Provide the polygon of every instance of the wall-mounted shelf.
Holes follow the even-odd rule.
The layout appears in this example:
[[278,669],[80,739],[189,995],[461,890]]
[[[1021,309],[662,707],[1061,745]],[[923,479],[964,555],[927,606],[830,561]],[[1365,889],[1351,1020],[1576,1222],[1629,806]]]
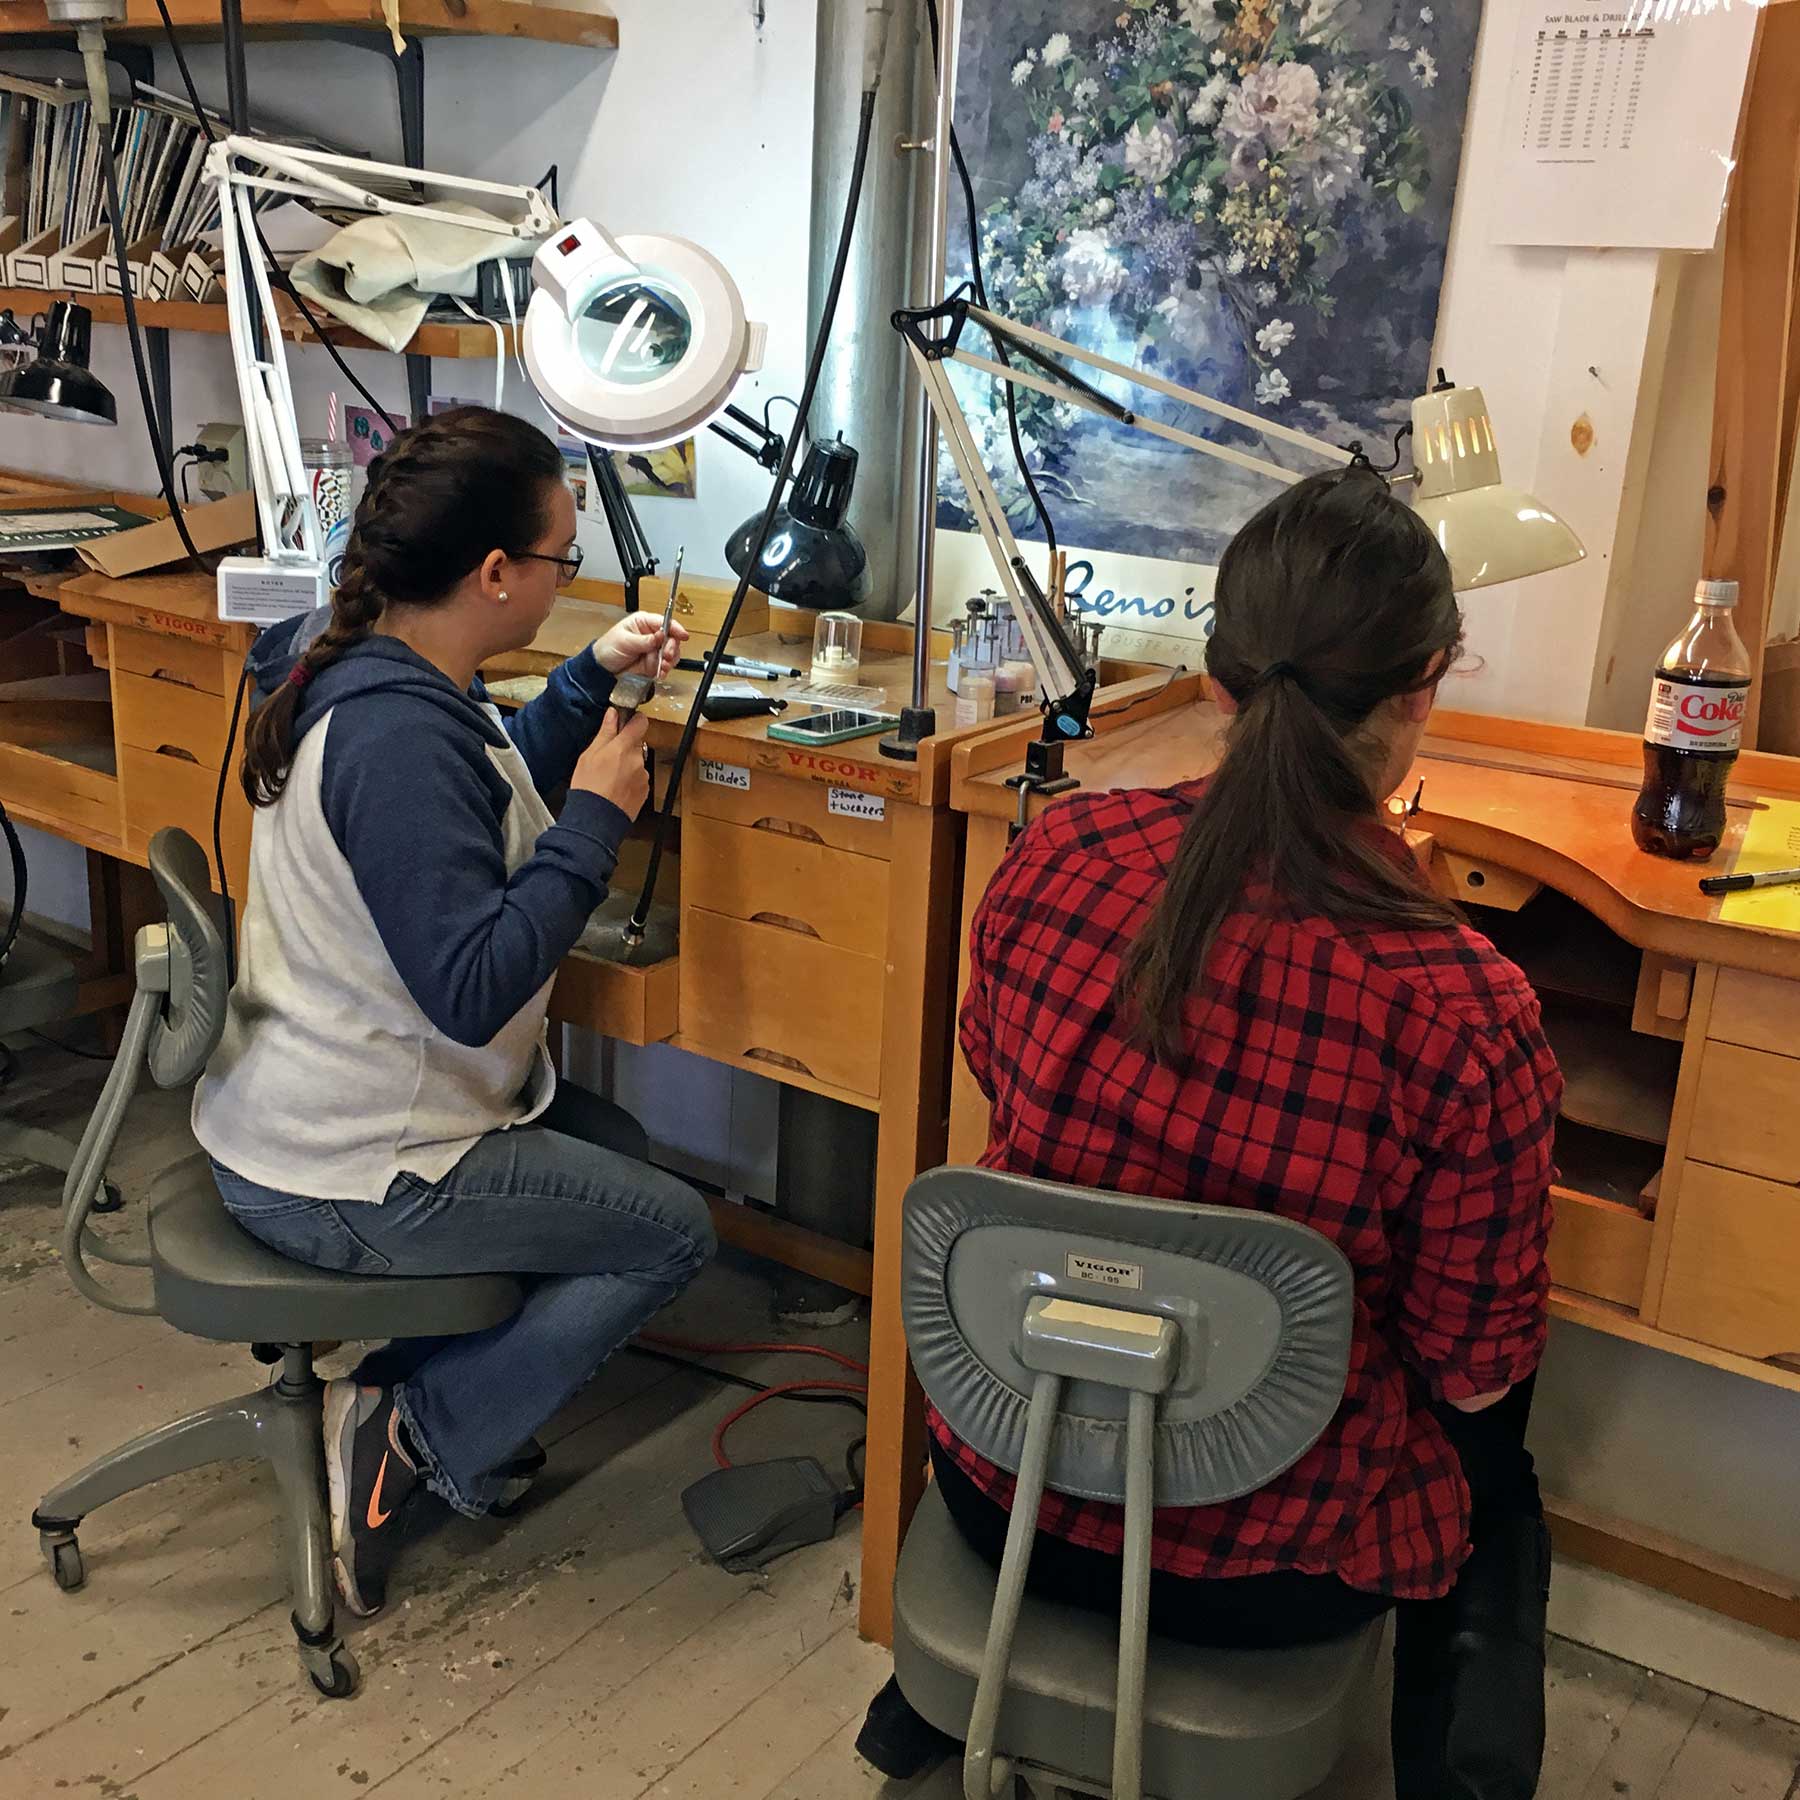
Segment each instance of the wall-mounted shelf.
[[[526,4],[518,0],[398,0],[398,20],[403,35],[508,37],[604,49],[619,46],[619,24],[612,14]],[[388,28],[380,0],[242,0],[247,36],[291,37],[313,32],[374,32],[386,37]],[[69,28],[50,24],[42,0],[15,0],[0,8],[0,38],[37,37],[60,42],[73,39]],[[201,38],[220,36],[220,17],[215,0],[169,0],[170,17],[182,35]],[[126,24],[106,27],[109,38],[161,38],[163,26],[152,0],[128,0]]]
[[[396,22],[405,42],[396,48],[382,0],[240,0],[245,36],[258,39],[326,38],[346,41],[383,56],[393,67],[401,129],[401,160],[411,168],[428,168],[424,142],[424,39],[457,37],[507,38],[603,50],[618,49],[619,22],[612,13],[533,4],[520,0],[394,0]],[[156,430],[167,446],[172,440],[167,331],[182,330],[226,334],[225,307],[165,301],[139,307],[148,342]],[[430,358],[493,356],[496,345],[487,327],[461,322],[423,327],[406,349],[409,409],[415,419],[427,415],[430,391]],[[155,0],[126,0],[126,22],[106,27],[109,53],[137,81],[154,77],[154,47],[165,35]],[[73,31],[50,22],[43,0],[11,0],[0,6],[0,41],[11,47],[73,47]],[[192,39],[217,39],[223,32],[216,0],[166,0],[176,32]],[[115,297],[79,295],[99,322],[123,323],[123,304]],[[0,303],[30,315],[59,295],[0,291]],[[337,347],[378,348],[352,331],[333,329],[326,334]],[[294,342],[317,342],[310,330],[289,326]]]
[[[454,321],[427,321],[407,346],[407,354],[452,358],[494,358],[496,347],[492,328],[462,318]],[[140,324],[147,330],[167,330],[228,335],[228,309],[223,303],[140,301],[136,307]],[[71,298],[90,309],[96,323],[123,325],[123,301],[117,296],[50,290],[0,288],[0,308],[10,308],[21,322],[34,313],[43,312],[58,299]],[[346,327],[336,326],[327,330],[332,342],[340,348],[388,351]],[[283,320],[283,337],[300,345],[317,344],[318,338],[296,317]],[[512,347],[512,329],[502,323],[509,351]]]

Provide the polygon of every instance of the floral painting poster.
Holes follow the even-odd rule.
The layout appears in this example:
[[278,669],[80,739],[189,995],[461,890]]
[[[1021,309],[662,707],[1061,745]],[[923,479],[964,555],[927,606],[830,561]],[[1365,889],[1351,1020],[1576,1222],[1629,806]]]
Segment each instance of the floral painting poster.
[[[1360,439],[1379,463],[1427,383],[1479,12],[1471,0],[967,0],[956,121],[975,187],[987,297],[994,311],[1340,445]],[[1266,478],[1017,389],[1026,451],[1064,542],[1089,552],[1189,566],[1214,564],[1231,533],[1276,490]],[[953,375],[1018,534],[1040,536],[1014,465],[997,384],[960,366]],[[1101,376],[1097,382],[1147,412],[1303,471],[1322,466],[1305,452]],[[939,524],[972,524],[954,469],[940,460]],[[953,188],[949,284],[969,278],[968,231]],[[1094,586],[1095,568],[1071,569],[1072,587]]]

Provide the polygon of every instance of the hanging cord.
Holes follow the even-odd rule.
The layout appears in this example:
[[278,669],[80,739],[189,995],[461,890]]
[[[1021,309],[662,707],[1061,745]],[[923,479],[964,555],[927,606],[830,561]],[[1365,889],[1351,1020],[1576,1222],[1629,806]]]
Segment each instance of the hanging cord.
[[[250,220],[275,288],[294,304],[316,340],[326,349],[343,375],[378,416],[383,420],[392,434],[401,428],[348,364],[271,250],[253,207]],[[200,98],[165,0],[156,0],[157,9],[188,97],[209,146],[218,141],[208,113]],[[229,203],[227,197],[221,194],[221,204]]]
[[[494,399],[494,411],[503,411],[503,395],[507,361],[506,331],[497,321],[480,313],[461,296],[452,296],[457,307],[471,320],[487,327],[493,332],[496,348]],[[499,262],[502,282],[510,284],[510,275],[503,257]]]
[[236,744],[244,697],[250,678],[250,664],[247,656],[239,673],[225,749],[215,793],[212,817],[212,841],[216,879],[222,904],[222,935],[228,982],[228,988],[235,985],[237,969],[235,926],[222,843],[222,814],[233,749]]
[[[1050,568],[1055,568],[1058,543],[1053,521],[1027,460],[1018,423],[1014,383],[1001,382],[1011,444],[1018,472],[1034,507],[1045,538]],[[977,304],[985,311],[991,311],[985,288],[979,240],[978,217],[972,182],[953,122],[950,131],[950,150],[963,194],[968,231],[972,284]],[[935,63],[939,63],[939,18],[936,0],[926,0]],[[988,334],[997,360],[1004,368],[1012,366],[1007,346],[996,334]]]
[[[833,269],[797,408],[799,420],[809,419],[842,289],[865,174],[877,92],[872,85],[862,95],[857,141]],[[683,776],[721,657],[705,657],[671,765],[663,805],[659,811],[643,885],[626,931],[626,947],[642,941],[651,911],[662,860],[671,834]],[[717,635],[718,645],[726,644],[741,612],[753,573],[762,560],[792,469],[801,434],[797,428],[788,435],[760,522]]]
[[162,494],[186,553],[196,567],[204,571],[207,567],[190,533],[177,489],[176,479],[164,433],[168,422],[160,419],[149,374],[128,261],[113,136],[110,94],[104,58],[104,35],[99,25],[85,24],[77,32],[89,89],[91,124],[100,145],[112,251],[119,275],[123,313],[138,387]]

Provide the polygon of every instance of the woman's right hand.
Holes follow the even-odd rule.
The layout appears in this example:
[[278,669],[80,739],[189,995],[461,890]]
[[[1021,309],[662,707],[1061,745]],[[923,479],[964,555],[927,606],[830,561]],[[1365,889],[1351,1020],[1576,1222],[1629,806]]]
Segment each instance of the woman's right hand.
[[623,719],[617,708],[608,707],[596,736],[578,760],[570,784],[572,790],[588,791],[610,801],[629,817],[635,820],[649,796],[650,782],[644,751],[649,723],[640,712]]

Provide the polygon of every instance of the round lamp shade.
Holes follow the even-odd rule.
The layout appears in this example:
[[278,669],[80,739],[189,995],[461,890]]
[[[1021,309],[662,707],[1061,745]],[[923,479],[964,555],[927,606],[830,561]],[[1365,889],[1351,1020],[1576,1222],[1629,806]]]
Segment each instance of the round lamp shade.
[[52,307],[42,335],[39,353],[33,361],[0,373],[0,409],[74,423],[113,425],[117,423],[116,401],[110,390],[88,371],[91,334],[91,315],[86,307],[61,301]]
[[849,610],[866,598],[869,585],[867,551],[846,518],[855,478],[858,452],[840,440],[811,445],[787,502],[777,512],[760,557],[750,566],[762,521],[760,512],[745,520],[726,543],[727,562],[736,574],[751,568],[751,582],[760,592],[794,605],[820,610]]
[[577,222],[539,249],[534,266],[536,283],[523,328],[525,362],[532,382],[559,424],[586,441],[607,447],[645,449],[667,446],[694,434],[725,406],[740,376],[760,363],[762,328],[747,322],[740,293],[721,263],[695,244],[665,236],[628,236],[613,240],[586,222]]
[[1532,495],[1504,485],[1490,416],[1480,388],[1456,388],[1440,374],[1439,386],[1412,402],[1413,448],[1417,483],[1413,505],[1431,528],[1447,558],[1457,590],[1475,589],[1550,570],[1583,559],[1586,551],[1570,526]]

